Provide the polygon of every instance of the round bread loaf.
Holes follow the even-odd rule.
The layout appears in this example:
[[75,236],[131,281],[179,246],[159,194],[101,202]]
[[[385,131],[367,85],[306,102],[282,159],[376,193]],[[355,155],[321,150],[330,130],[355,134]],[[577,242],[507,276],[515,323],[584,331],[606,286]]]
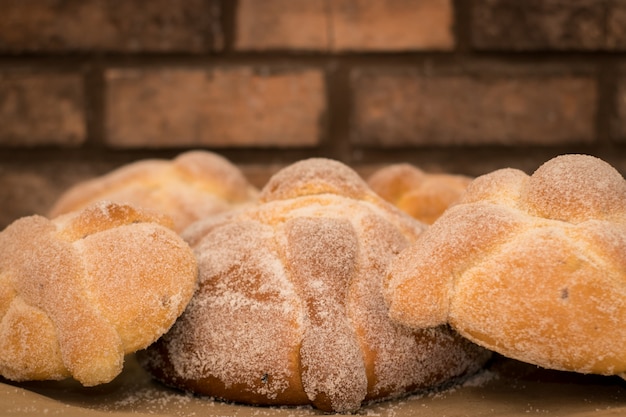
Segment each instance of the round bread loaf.
[[409,248],[403,251],[393,262],[384,286],[391,317],[398,322],[417,328],[448,323],[464,336],[478,344],[512,358],[552,369],[601,374],[620,374],[626,371],[626,219],[626,181],[612,166],[597,158],[585,155],[562,155],[546,162],[531,177],[516,169],[504,169],[479,177],[471,183],[460,203],[449,209]]
[[446,326],[416,330],[391,322],[382,295],[382,280],[390,260],[420,234],[425,226],[378,197],[353,170],[338,162],[325,159],[309,159],[291,165],[275,174],[262,191],[257,206],[198,222],[186,230],[184,236],[194,249],[200,268],[199,287],[185,312],[169,332],[139,356],[141,363],[159,380],[170,386],[235,402],[262,405],[312,405],[326,411],[346,412],[356,410],[365,402],[398,396],[415,390],[433,387],[479,369],[491,354],[461,338]]
[[171,227],[171,219],[126,205],[102,202],[51,220],[39,216],[25,217],[14,222],[0,233],[0,364],[0,375],[12,380],[55,380],[73,377],[87,387],[110,381],[121,372],[125,355],[146,347],[167,331],[182,312],[192,296],[197,281],[197,263],[190,247]]
[[137,161],[121,167],[103,176],[79,183],[65,192],[55,203],[49,213],[51,218],[71,211],[75,211],[98,201],[104,200],[130,204],[158,211],[167,215],[173,219],[175,230],[179,232],[196,220],[209,216],[252,202],[257,198],[258,190],[250,184],[238,168],[220,155],[206,151],[188,151],[170,161],[153,159]]
[[374,172],[368,179],[368,184],[370,188],[382,197],[413,217],[429,225],[433,223],[446,209],[458,201],[471,181],[471,178],[460,175],[428,173],[413,165],[405,163],[400,163],[386,166]]

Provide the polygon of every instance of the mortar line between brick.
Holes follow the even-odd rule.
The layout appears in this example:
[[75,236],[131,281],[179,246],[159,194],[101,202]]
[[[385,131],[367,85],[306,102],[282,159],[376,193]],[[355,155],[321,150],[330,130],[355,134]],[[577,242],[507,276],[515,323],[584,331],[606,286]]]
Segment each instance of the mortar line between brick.
[[334,62],[327,67],[327,81],[326,92],[328,104],[327,109],[327,116],[328,136],[325,141],[322,151],[326,153],[331,157],[349,164],[353,161],[353,153],[352,144],[350,140],[350,120],[352,104],[351,101],[350,78],[351,67],[338,62]]
[[235,48],[235,22],[237,10],[239,6],[239,0],[222,0],[219,5],[221,17],[220,21],[222,26],[223,46],[222,53],[231,53]]
[[105,96],[104,65],[100,58],[95,58],[87,63],[84,79],[85,97],[85,108],[87,128],[87,139],[85,145],[86,148],[104,148],[105,124],[105,103],[104,105]]
[[473,24],[473,17],[471,11],[473,4],[473,0],[451,0],[452,2],[454,20],[453,29],[453,33],[455,40],[455,44],[454,53],[459,54],[466,54],[471,52],[471,28]]
[[612,125],[617,117],[617,85],[618,69],[615,63],[611,61],[607,61],[599,64],[596,73],[597,94],[596,101],[597,104],[595,117],[596,129],[596,141],[599,147],[610,147],[615,143]]

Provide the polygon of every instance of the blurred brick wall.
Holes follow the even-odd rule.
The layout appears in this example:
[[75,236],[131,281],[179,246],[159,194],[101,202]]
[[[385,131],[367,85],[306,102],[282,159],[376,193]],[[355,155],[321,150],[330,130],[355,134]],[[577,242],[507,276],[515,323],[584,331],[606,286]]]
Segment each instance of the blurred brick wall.
[[241,166],[260,187],[274,168],[312,155],[335,158],[360,169],[406,160],[428,170],[478,175],[507,165],[530,171],[557,153],[587,152],[605,159],[625,173],[626,165],[626,2],[619,0],[181,0],[0,0],[0,228],[21,215],[44,212],[58,195],[71,184],[145,157],[169,158],[186,149],[201,148],[219,152]]

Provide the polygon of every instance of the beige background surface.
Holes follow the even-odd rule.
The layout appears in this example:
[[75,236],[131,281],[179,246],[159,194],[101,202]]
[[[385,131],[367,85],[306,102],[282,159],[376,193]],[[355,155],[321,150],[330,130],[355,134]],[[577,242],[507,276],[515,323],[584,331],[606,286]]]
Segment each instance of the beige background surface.
[[[626,381],[616,377],[604,377],[543,370],[533,366],[497,357],[488,369],[460,384],[443,390],[371,405],[360,410],[360,415],[397,417],[410,416],[430,417],[485,416],[527,416],[532,415],[567,416],[592,416],[597,417],[626,415]],[[84,388],[74,381],[13,383],[6,381],[0,382],[0,413],[4,416],[41,415],[90,417],[103,416],[227,416],[247,417],[252,416],[303,416],[320,414],[311,408],[270,408],[233,405],[168,389],[152,381],[131,356],[127,358],[124,372],[113,383],[91,388]]]

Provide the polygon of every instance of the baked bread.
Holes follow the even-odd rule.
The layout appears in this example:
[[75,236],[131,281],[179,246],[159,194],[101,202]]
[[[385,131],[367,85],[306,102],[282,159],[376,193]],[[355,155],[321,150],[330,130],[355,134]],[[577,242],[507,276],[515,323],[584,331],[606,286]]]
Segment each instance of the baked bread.
[[626,229],[626,181],[612,166],[597,158],[585,155],[562,155],[546,162],[530,176],[516,169],[502,169],[473,180],[459,204],[449,209],[412,246],[401,253],[392,264],[383,286],[391,317],[399,323],[419,328],[447,323],[470,340],[505,356],[551,369],[600,374],[619,374],[626,371]]
[[191,249],[171,228],[171,219],[126,205],[102,202],[51,220],[40,216],[31,216],[18,219],[0,233],[0,368],[0,375],[15,381],[34,380],[56,380],[73,377],[87,387],[111,381],[122,370],[124,355],[146,347],[169,329],[191,298],[197,279],[197,263]]
[[379,195],[413,217],[429,225],[433,223],[448,207],[457,202],[471,181],[471,178],[466,176],[441,173],[426,173],[419,168],[407,163],[399,163],[383,167],[374,172],[368,179],[368,185]]
[[130,204],[159,211],[171,217],[174,222],[174,229],[179,232],[196,220],[222,212],[256,200],[258,190],[250,184],[239,169],[223,157],[211,152],[198,150],[182,153],[171,161],[154,159],[142,160],[125,165],[105,175],[79,183],[65,192],[54,204],[48,215],[52,218],[62,214],[80,209],[97,201],[104,200]]
[[139,356],[142,365],[159,380],[168,385],[192,392],[241,403],[261,405],[312,405],[326,411],[347,412],[357,410],[364,402],[397,396],[411,391],[432,387],[479,369],[490,354],[461,338],[445,326],[414,331],[389,321],[382,294],[382,278],[391,259],[423,231],[425,226],[378,197],[355,172],[339,162],[325,159],[307,159],[285,168],[274,175],[263,189],[257,206],[195,223],[183,235],[194,249],[199,262],[199,287],[185,312],[169,332]]

